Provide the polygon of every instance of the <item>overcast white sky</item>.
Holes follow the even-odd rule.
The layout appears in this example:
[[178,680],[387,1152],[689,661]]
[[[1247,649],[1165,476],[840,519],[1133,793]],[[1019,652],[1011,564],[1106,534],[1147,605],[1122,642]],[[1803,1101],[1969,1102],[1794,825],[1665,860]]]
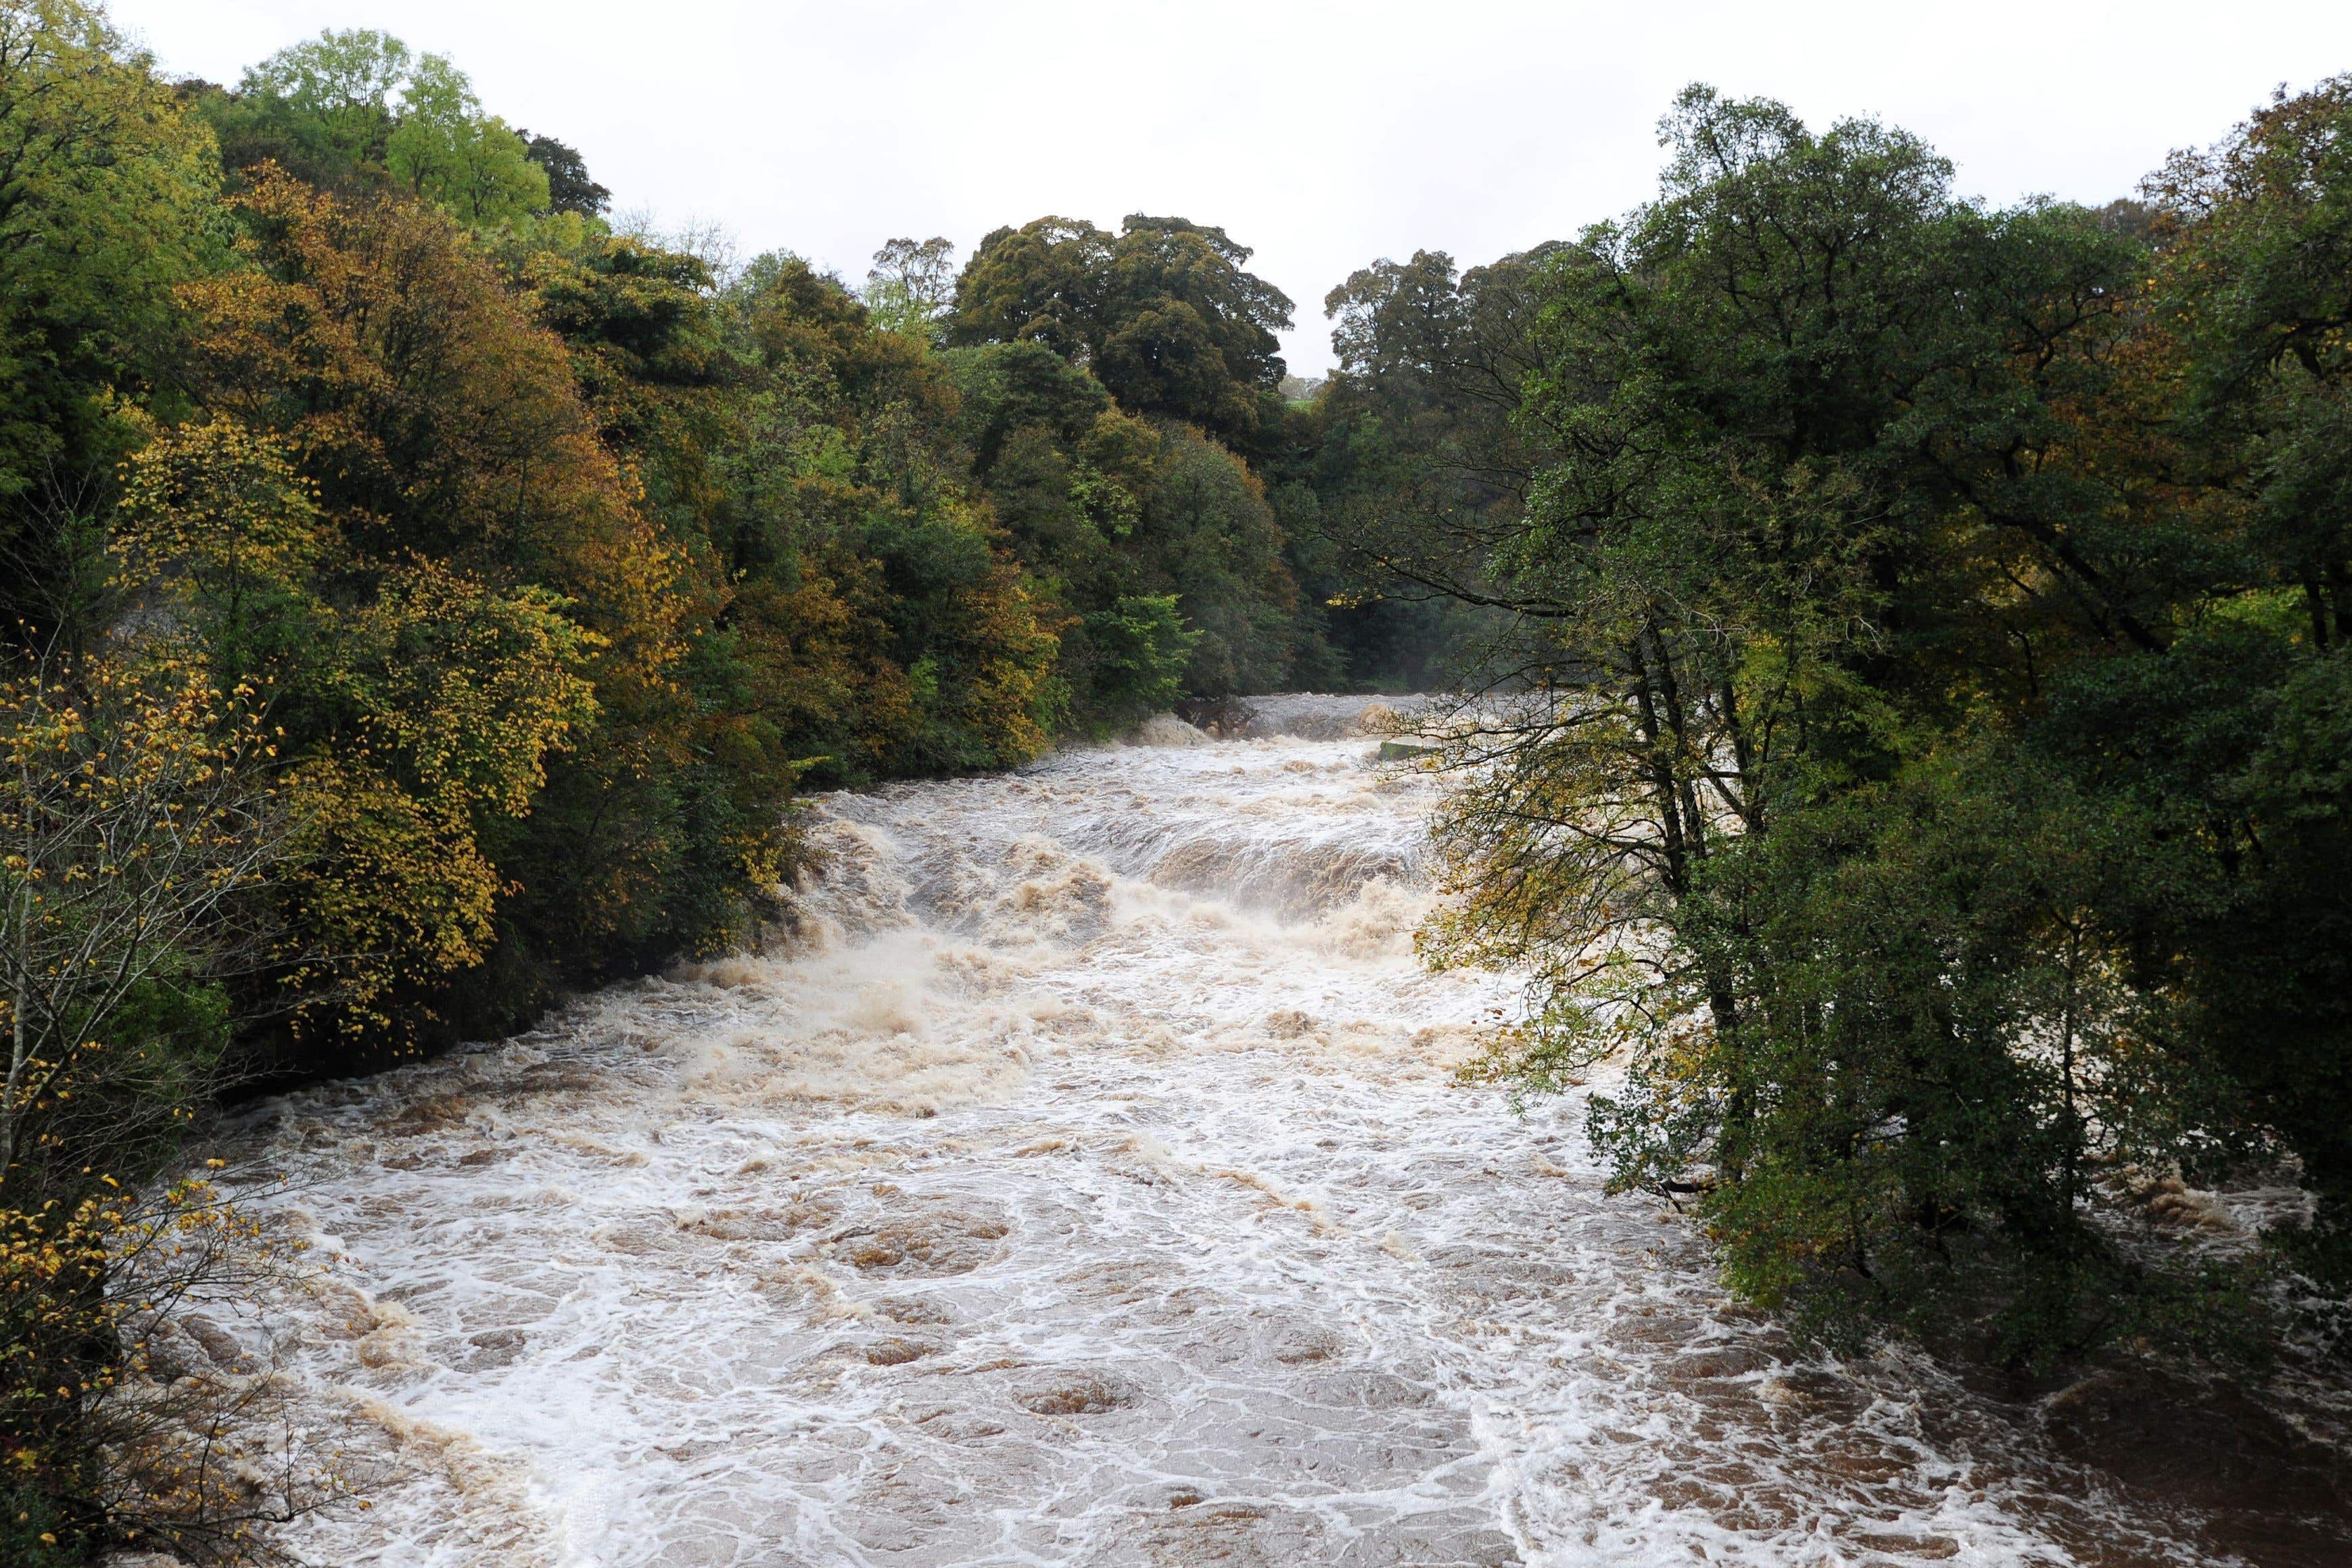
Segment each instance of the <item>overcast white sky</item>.
[[492,113],[575,144],[622,209],[651,209],[665,224],[716,219],[750,252],[787,246],[862,281],[871,252],[890,235],[946,234],[966,253],[989,228],[1056,212],[1105,225],[1138,210],[1223,225],[1299,307],[1286,349],[1294,369],[1313,373],[1329,362],[1325,291],[1370,258],[1442,247],[1466,265],[1573,231],[1643,199],[1661,162],[1653,127],[1675,91],[1691,80],[1789,102],[1811,122],[1871,113],[1924,134],[1957,162],[1963,188],[2000,203],[2036,192],[2097,203],[2125,193],[2172,147],[2212,141],[2282,80],[2297,88],[2352,68],[2352,4],[2345,0],[1989,0],[1930,5],[1891,0],[1781,0],[1776,4],[1322,0],[110,0],[115,20],[152,46],[167,70],[233,83],[244,66],[325,26],[381,27],[467,68]]

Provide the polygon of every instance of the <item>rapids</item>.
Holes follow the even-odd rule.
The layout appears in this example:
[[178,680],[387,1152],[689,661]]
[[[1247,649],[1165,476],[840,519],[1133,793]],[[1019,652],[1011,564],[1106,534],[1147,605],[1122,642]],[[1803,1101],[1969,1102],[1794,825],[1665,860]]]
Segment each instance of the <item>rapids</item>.
[[367,1509],[334,1508],[285,1533],[310,1562],[394,1568],[785,1565],[2145,1563],[2216,1560],[2196,1511],[2076,1465],[2018,1415],[1898,1354],[1839,1364],[1798,1356],[1769,1324],[1727,1306],[1688,1229],[1646,1199],[1604,1197],[1575,1096],[1519,1110],[1451,1072],[1515,993],[1501,977],[1424,972],[1412,955],[1430,780],[1380,762],[1350,698],[1267,702],[1253,738],[1216,742],[1167,719],[1133,745],[1066,752],[1014,774],[824,798],[809,820],[822,859],[772,948],[591,997],[531,1035],[272,1103],[245,1134],[247,1155],[292,1178],[324,1283],[237,1332],[268,1337],[311,1422],[370,1479]]

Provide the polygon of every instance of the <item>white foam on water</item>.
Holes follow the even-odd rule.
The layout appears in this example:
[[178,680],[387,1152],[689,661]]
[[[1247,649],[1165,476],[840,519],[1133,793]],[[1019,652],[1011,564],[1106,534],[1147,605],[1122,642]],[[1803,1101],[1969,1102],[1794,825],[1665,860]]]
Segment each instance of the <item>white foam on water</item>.
[[900,1564],[1985,1564],[2196,1562],[2186,1524],[2126,1511],[1920,1364],[1896,1357],[1839,1368],[1798,1357],[1767,1323],[1727,1306],[1697,1245],[1643,1200],[1606,1198],[1574,1097],[1515,1114],[1502,1094],[1458,1086],[1450,1073],[1514,993],[1507,978],[1423,972],[1412,955],[1431,779],[1383,767],[1342,698],[1273,702],[1270,738],[1123,745],[1065,753],[1016,774],[828,798],[813,824],[824,868],[794,894],[797,935],[784,950],[696,967],[589,998],[533,1036],[285,1101],[258,1153],[296,1178],[342,1296],[336,1314],[289,1303],[278,1333],[315,1417],[379,1477],[367,1511],[338,1510],[289,1531],[285,1543],[318,1562],[447,1568]]

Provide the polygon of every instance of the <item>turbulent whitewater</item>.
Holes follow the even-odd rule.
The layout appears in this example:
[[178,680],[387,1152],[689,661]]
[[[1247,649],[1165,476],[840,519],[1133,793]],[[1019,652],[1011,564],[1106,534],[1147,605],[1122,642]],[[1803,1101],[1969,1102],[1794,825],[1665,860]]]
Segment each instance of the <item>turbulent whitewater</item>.
[[824,799],[807,823],[821,858],[767,951],[591,998],[536,1034],[270,1105],[246,1152],[291,1179],[324,1281],[315,1294],[231,1330],[268,1339],[319,1436],[347,1452],[370,1500],[307,1520],[284,1542],[313,1562],[416,1568],[908,1564],[2110,1563],[2204,1560],[2191,1521],[2123,1500],[1922,1366],[1897,1357],[1838,1366],[1798,1358],[1767,1324],[1727,1308],[1691,1236],[1646,1199],[1604,1197],[1574,1097],[1524,1111],[1452,1075],[1513,992],[1504,978],[1426,973],[1413,958],[1430,780],[1381,761],[1347,698],[1268,704],[1251,738],[1215,742],[1166,719],[1133,745],[1067,752],[1013,775]]

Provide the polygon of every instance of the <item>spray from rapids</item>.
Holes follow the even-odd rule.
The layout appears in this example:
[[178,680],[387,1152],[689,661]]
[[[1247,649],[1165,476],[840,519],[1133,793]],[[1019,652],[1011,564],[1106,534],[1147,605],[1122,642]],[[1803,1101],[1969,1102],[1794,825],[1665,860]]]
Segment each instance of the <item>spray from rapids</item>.
[[308,1520],[284,1543],[319,1563],[417,1565],[1258,1564],[2112,1563],[2199,1560],[2175,1524],[2122,1509],[1920,1365],[1894,1358],[1835,1368],[1796,1357],[1767,1324],[1727,1308],[1695,1243],[1642,1200],[1604,1198],[1573,1097],[1521,1113],[1450,1076],[1512,990],[1496,977],[1424,973],[1412,957],[1430,780],[1378,763],[1356,698],[1265,701],[1252,738],[1220,742],[1164,718],[1129,745],[1064,754],[1014,775],[827,799],[812,823],[824,864],[797,896],[791,943],[599,995],[535,1035],[278,1103],[256,1151],[298,1182],[331,1284],[264,1324],[321,1425],[380,1477],[370,1506]]

